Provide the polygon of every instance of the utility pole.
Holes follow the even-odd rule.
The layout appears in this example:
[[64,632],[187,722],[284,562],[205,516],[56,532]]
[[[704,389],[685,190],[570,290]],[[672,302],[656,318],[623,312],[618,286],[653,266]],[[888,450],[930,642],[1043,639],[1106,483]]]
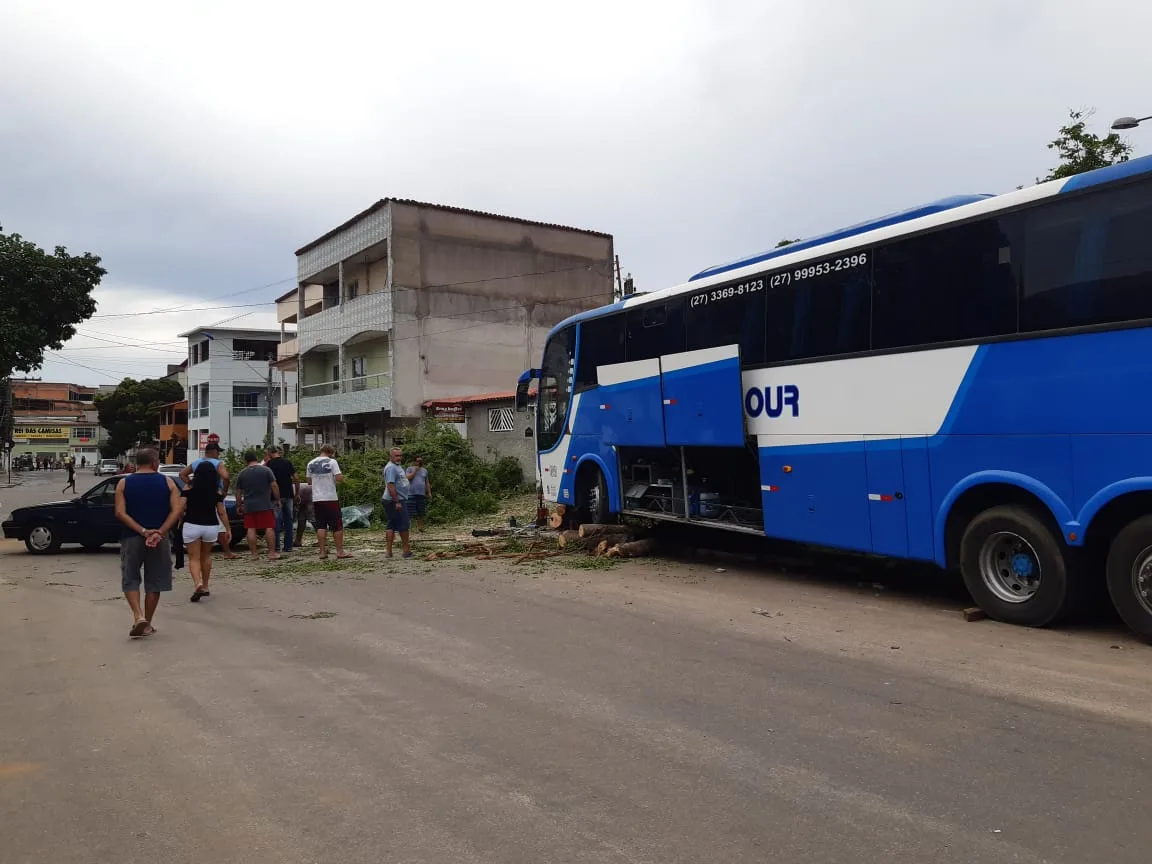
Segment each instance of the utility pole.
[[616,287],[614,300],[619,300],[623,298],[624,294],[624,287],[621,278],[621,269],[619,255],[615,255],[615,273]]
[[266,446],[272,446],[275,442],[273,436],[273,369],[271,361],[269,361],[267,374],[266,413]]

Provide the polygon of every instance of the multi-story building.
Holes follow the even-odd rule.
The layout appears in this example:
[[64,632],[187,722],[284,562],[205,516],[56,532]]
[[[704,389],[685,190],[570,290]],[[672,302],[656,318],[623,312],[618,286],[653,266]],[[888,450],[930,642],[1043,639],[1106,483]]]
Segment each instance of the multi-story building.
[[13,420],[13,458],[31,457],[35,459],[62,460],[70,456],[88,463],[99,458],[99,446],[107,436],[99,425],[93,400],[100,388],[65,383],[47,382],[29,379],[12,379],[10,383]]
[[206,327],[193,330],[179,336],[188,340],[189,352],[187,372],[188,451],[201,453],[210,433],[218,434],[221,448],[242,448],[262,445],[269,436],[274,441],[282,441],[287,433],[276,419],[275,412],[288,389],[295,395],[296,371],[278,371],[272,367],[282,336],[281,332],[273,330]]
[[569,315],[612,302],[613,238],[608,234],[408,200],[384,199],[297,251],[298,287],[277,299],[280,323],[297,325],[296,337],[282,341],[277,356],[278,368],[299,370],[299,399],[280,406],[279,422],[297,429],[298,443],[313,444],[323,440],[344,448],[389,441],[392,430],[417,421],[427,400],[510,389],[522,371],[538,363],[548,329]]

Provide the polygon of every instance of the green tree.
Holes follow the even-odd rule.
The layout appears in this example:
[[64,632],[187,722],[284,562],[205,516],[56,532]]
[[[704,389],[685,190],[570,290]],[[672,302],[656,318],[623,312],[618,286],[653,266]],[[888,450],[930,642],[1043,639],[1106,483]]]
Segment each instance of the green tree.
[[800,238],[792,239],[782,239],[777,243],[775,248],[781,248],[792,244],[798,242]]
[[126,377],[112,393],[97,395],[94,400],[100,424],[109,434],[109,439],[102,449],[103,455],[109,458],[122,453],[137,444],[154,442],[159,434],[159,406],[183,399],[183,390],[177,382],[167,379],[146,379],[139,381]]
[[1127,161],[1133,151],[1133,145],[1114,131],[1103,138],[1087,130],[1087,122],[1095,112],[1088,110],[1069,110],[1069,121],[1059,129],[1059,134],[1047,147],[1059,154],[1059,164],[1037,182],[1066,178],[1088,171]]
[[100,265],[100,258],[89,253],[78,256],[69,255],[64,247],[57,247],[51,255],[17,234],[5,234],[0,227],[0,380],[16,372],[28,372],[42,366],[45,349],[59,350],[75,333],[75,325],[88,319],[95,311],[97,305],[91,294],[106,272]]

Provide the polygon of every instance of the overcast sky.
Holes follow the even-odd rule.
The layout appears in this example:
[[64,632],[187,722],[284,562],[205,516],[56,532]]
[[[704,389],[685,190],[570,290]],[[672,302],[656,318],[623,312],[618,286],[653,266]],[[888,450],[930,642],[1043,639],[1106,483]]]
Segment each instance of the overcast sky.
[[[407,197],[611,232],[622,263],[644,291],[679,283],[707,265],[760,251],[785,236],[801,237],[955,193],[1005,191],[1032,181],[1055,163],[1046,146],[1071,107],[1095,107],[1094,130],[1103,133],[1116,114],[1152,114],[1151,5],[1130,0],[931,0],[648,0],[554,4],[505,0],[490,2],[153,2],[4,0],[0,5],[0,225],[48,248],[58,244],[100,254],[107,268],[97,315],[42,372],[45,378],[95,384],[160,373],[184,354],[177,332],[240,315],[235,326],[272,326],[269,301],[294,283],[294,250],[382,196]],[[1138,153],[1152,152],[1152,124],[1131,134]],[[113,317],[174,307],[185,311]]]

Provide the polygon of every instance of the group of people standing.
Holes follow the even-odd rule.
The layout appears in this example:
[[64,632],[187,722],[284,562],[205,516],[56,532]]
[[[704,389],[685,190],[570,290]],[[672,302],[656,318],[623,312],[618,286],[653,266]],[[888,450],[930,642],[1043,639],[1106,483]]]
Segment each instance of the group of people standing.
[[[132,639],[155,634],[153,619],[161,593],[172,590],[171,532],[179,524],[193,583],[192,603],[211,596],[212,551],[218,543],[231,558],[231,527],[224,501],[232,481],[215,444],[209,444],[204,455],[181,471],[182,490],[171,477],[160,473],[158,454],[148,447],[135,453],[135,470],[116,483],[115,514],[124,527],[121,545],[122,588],[133,616]],[[300,545],[307,520],[314,522],[321,560],[328,558],[328,534],[332,535],[337,559],[353,557],[344,548],[344,531],[337,486],[345,479],[332,447],[326,444],[306,466],[306,482],[300,483],[295,468],[278,446],[269,447],[263,462],[255,451],[245,453],[246,467],[234,478],[237,512],[243,517],[250,557],[259,560],[258,534],[263,531],[269,560],[275,560]],[[421,457],[405,470],[400,449],[394,447],[383,473],[387,557],[392,557],[395,535],[400,534],[403,558],[411,558],[410,521],[414,518],[421,531],[432,487]],[[294,515],[298,521],[293,538]]]

